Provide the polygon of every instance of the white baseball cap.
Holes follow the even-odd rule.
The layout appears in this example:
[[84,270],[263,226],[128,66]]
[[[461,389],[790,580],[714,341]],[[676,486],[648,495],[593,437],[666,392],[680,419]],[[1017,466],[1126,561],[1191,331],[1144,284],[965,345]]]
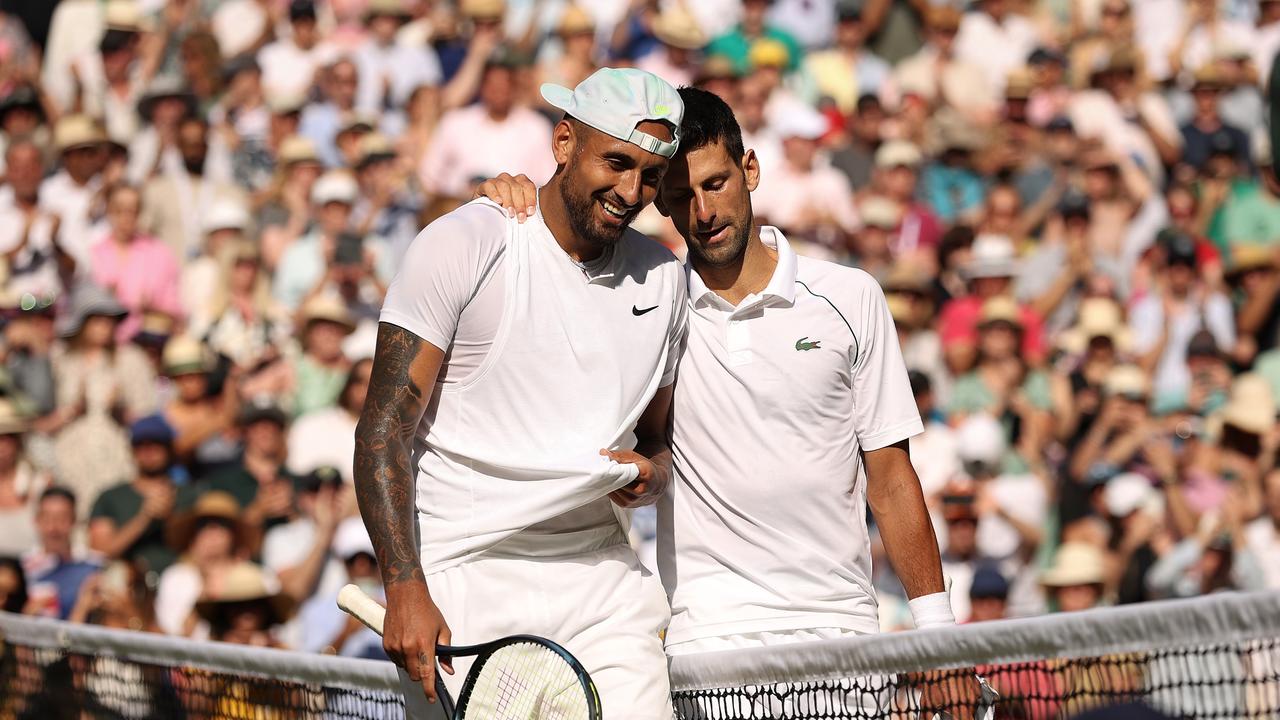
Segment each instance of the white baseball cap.
[[372,556],[376,555],[373,545],[363,520],[359,517],[350,517],[341,521],[334,534],[332,545],[333,554],[342,560],[346,560],[360,553],[366,553]]
[[217,200],[208,210],[203,219],[203,230],[206,234],[225,229],[234,229],[243,232],[248,228],[250,221],[248,212],[241,203],[229,200]]
[[829,129],[829,121],[823,114],[806,106],[797,105],[796,107],[788,107],[786,112],[778,114],[772,123],[776,135],[784,140],[790,138],[798,138],[806,140],[817,140],[827,133]]
[[331,170],[319,177],[312,186],[311,195],[311,202],[319,207],[331,202],[339,202],[351,205],[355,203],[359,192],[358,185],[349,172],[341,170]]
[[[601,68],[572,89],[546,82],[541,87],[541,95],[547,102],[587,125],[616,138],[632,143],[650,152],[666,158],[673,157],[679,146],[679,129],[684,110],[683,102],[674,87],[654,74],[633,68]],[[665,121],[673,124],[673,142],[665,142],[635,128],[643,121]]]

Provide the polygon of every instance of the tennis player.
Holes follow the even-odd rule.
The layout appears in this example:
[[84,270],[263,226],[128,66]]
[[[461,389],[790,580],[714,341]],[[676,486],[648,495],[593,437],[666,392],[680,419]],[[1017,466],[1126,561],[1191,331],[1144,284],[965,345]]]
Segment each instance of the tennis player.
[[[796,255],[777,228],[755,226],[750,197],[762,172],[754,152],[744,149],[739,127],[729,107],[717,95],[683,87],[685,111],[680,147],[662,184],[656,206],[671,219],[688,246],[689,334],[674,395],[672,449],[677,480],[659,503],[659,566],[674,614],[666,636],[666,652],[674,655],[878,633],[877,603],[871,581],[870,540],[865,521],[868,500],[892,564],[906,589],[917,628],[954,624],[936,542],[919,482],[908,455],[908,438],[923,431],[891,317],[879,284],[863,271]],[[533,196],[527,179],[500,176],[480,188],[508,208],[524,208]]]
[[[550,138],[558,169],[538,192],[540,211],[522,225],[489,200],[470,203],[429,225],[411,244],[384,303],[367,403],[356,432],[355,479],[360,508],[375,548],[386,589],[385,650],[433,702],[436,644],[473,644],[523,632],[561,642],[585,665],[599,689],[605,718],[670,718],[669,688],[660,633],[670,614],[660,581],[643,571],[625,536],[626,508],[653,502],[669,484],[671,459],[667,441],[672,389],[688,308],[683,268],[667,250],[627,227],[653,198],[678,143],[683,104],[674,88],[645,71],[605,68],[572,89],[544,84],[542,97],[567,113]],[[465,672],[445,678],[455,698]]]

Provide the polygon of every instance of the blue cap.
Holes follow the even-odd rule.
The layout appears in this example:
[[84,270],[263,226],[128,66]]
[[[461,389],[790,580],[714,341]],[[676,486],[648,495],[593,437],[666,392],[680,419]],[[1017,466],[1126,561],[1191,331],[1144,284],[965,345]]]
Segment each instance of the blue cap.
[[977,569],[974,574],[969,593],[971,599],[990,598],[1006,599],[1009,593],[1009,583],[998,570],[990,566],[984,566]]
[[145,443],[157,443],[170,445],[174,442],[175,436],[174,430],[162,415],[154,414],[140,419],[134,422],[130,429],[131,442],[134,446]]

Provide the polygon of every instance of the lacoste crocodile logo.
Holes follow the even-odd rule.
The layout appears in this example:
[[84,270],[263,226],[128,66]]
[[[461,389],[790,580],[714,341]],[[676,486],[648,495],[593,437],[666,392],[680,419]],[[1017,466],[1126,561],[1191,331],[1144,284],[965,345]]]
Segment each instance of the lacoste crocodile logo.
[[813,341],[809,341],[807,336],[796,341],[795,348],[798,351],[807,351],[816,349],[820,349],[820,340]]

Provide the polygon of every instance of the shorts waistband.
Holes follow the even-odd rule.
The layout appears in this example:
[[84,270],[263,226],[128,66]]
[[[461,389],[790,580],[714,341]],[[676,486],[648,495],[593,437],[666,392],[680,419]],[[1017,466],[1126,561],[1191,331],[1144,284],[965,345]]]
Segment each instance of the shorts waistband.
[[627,543],[627,539],[620,526],[616,524],[576,531],[547,534],[528,532],[519,532],[484,552],[483,556],[490,557],[523,558],[560,558],[585,554]]

